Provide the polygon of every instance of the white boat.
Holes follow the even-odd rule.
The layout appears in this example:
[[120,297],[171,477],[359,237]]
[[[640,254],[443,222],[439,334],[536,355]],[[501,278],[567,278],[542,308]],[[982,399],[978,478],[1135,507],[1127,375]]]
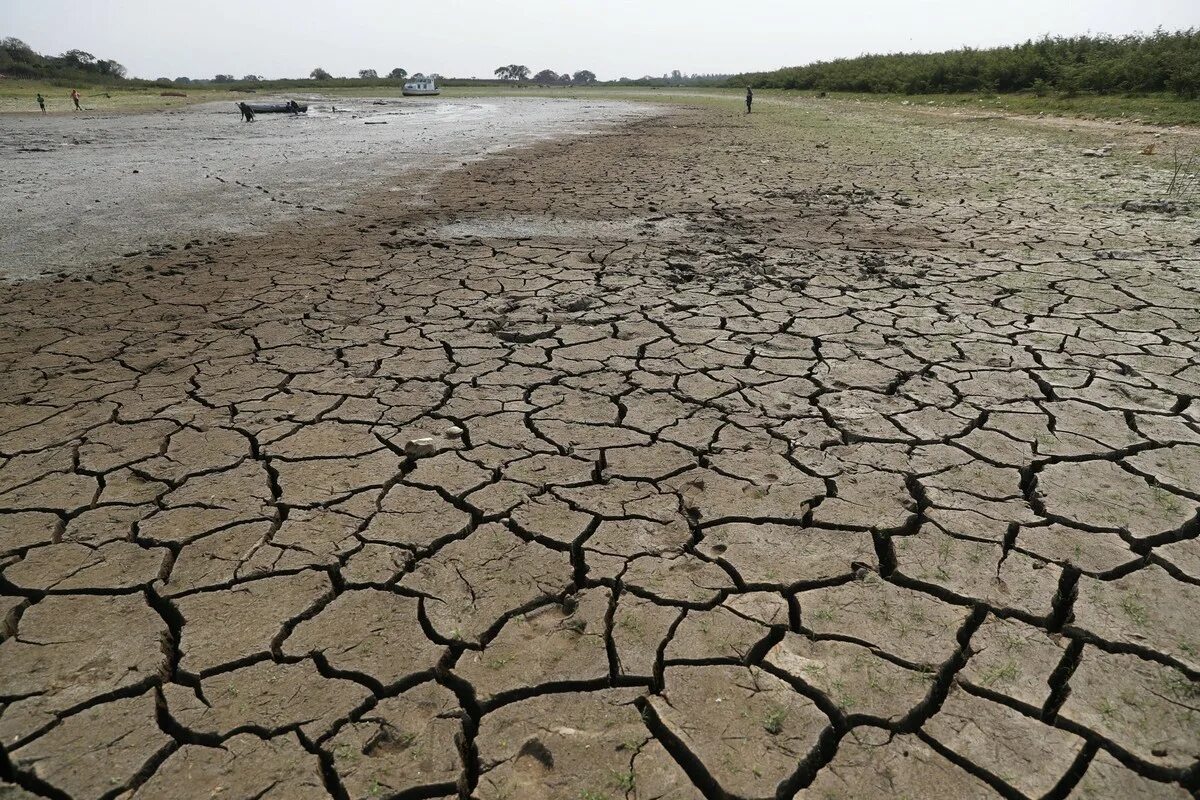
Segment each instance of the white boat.
[[405,83],[402,92],[403,96],[435,96],[440,94],[440,89],[438,88],[434,79],[416,75],[413,79]]

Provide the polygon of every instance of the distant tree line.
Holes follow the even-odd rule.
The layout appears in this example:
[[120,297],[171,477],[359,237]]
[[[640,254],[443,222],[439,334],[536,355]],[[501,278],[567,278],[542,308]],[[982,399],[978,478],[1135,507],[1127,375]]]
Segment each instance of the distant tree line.
[[639,78],[619,78],[616,83],[631,86],[717,86],[724,85],[727,80],[734,77],[729,74],[705,74],[697,73],[685,74],[676,69],[669,72],[665,72],[658,76],[643,76]]
[[1184,98],[1200,98],[1200,28],[1168,33],[1160,29],[1149,35],[1050,37],[1013,46],[980,49],[967,48],[936,53],[899,53],[820,62],[763,73],[747,73],[730,78],[727,85],[806,90],[917,94],[963,92],[1003,92],[1030,91],[1041,94],[1056,91],[1070,95],[1085,91],[1099,94],[1173,92]]
[[573,73],[567,72],[560,73],[551,69],[544,69],[531,76],[531,70],[525,65],[512,64],[499,67],[493,73],[499,80],[516,82],[531,81],[540,85],[589,85],[597,82],[597,76],[590,70],[579,70]]
[[645,75],[638,78],[621,77],[616,82],[622,85],[645,86],[721,86],[735,76],[727,74],[685,74],[677,69],[659,76]]
[[70,80],[81,79],[91,81],[99,79],[111,79],[120,80],[126,78],[126,68],[115,60],[98,58],[90,53],[75,48],[57,56],[48,56],[36,53],[27,43],[15,37],[0,38],[0,74],[13,78],[56,80]]

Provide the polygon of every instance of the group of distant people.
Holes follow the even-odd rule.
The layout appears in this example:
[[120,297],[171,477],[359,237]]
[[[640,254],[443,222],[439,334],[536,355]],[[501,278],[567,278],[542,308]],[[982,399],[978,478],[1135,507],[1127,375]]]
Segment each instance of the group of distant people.
[[[83,111],[80,101],[80,94],[76,89],[72,89],[70,96],[73,102],[75,112]],[[40,109],[43,114],[47,113],[45,97],[39,92],[36,97],[36,101]]]

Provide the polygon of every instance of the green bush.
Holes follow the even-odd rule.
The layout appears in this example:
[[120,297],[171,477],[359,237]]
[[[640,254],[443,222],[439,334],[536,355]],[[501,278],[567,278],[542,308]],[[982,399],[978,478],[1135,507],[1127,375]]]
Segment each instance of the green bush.
[[727,85],[802,90],[914,94],[976,92],[1006,93],[1030,90],[1042,97],[1053,89],[1071,97],[1085,91],[1099,94],[1173,92],[1184,98],[1200,96],[1200,29],[1172,32],[1156,31],[1151,35],[1050,37],[1013,46],[984,49],[967,48],[937,53],[900,53],[821,62],[764,73],[750,73],[731,77]]

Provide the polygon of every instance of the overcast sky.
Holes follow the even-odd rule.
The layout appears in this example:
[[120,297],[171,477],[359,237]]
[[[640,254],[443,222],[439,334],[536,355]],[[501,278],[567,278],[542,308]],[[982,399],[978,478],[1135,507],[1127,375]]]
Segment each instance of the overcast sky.
[[337,75],[352,75],[364,67],[384,73],[394,67],[460,77],[489,76],[498,65],[516,63],[563,72],[590,69],[603,79],[669,72],[700,73],[755,71],[868,52],[923,51],[1013,43],[1044,34],[1113,33],[1200,27],[1200,0],[739,0],[517,0],[443,0],[423,3],[379,0],[0,0],[0,35],[22,38],[38,51],[54,55],[75,47],[122,62],[135,77],[211,77],[214,73],[261,74],[270,77],[304,77],[317,65]]

